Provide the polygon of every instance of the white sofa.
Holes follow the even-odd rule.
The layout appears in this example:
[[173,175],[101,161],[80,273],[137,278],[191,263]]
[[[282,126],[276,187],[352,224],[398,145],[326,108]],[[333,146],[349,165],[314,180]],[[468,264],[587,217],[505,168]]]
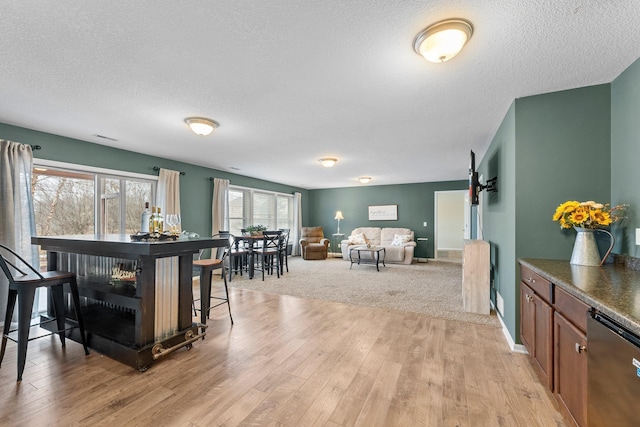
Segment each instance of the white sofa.
[[[385,263],[393,263],[412,264],[414,252],[416,245],[414,232],[410,229],[404,228],[394,228],[388,227],[384,228],[374,227],[361,227],[353,230],[348,239],[342,240],[341,245],[342,256],[344,260],[350,260],[350,252],[352,248],[363,245],[357,243],[353,243],[355,236],[362,234],[366,243],[371,244],[373,246],[385,248]],[[398,245],[393,245],[395,236],[409,236],[407,242],[403,242]]]

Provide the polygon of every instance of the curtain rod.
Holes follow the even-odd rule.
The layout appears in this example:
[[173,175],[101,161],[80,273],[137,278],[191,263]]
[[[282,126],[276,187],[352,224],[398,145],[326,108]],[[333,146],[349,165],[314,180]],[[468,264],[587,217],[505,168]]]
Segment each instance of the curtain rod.
[[39,145],[31,145],[32,151],[39,150],[41,150],[42,147]]
[[[160,167],[156,166],[154,166],[153,169],[154,171],[158,172],[160,171]],[[186,175],[186,173],[182,171],[179,171],[180,175]]]

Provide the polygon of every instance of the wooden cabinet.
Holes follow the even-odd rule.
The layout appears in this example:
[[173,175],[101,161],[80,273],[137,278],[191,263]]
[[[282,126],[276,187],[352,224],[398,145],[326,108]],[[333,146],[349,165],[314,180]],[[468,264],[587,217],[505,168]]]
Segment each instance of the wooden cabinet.
[[463,284],[462,288],[463,300],[464,311],[490,315],[490,246],[488,242],[481,240],[465,240],[463,251]]
[[574,425],[581,427],[587,426],[587,348],[586,325],[589,306],[537,274],[521,265],[520,303],[521,309],[520,334],[522,343],[528,350],[533,365],[542,380],[553,392],[566,419]]
[[553,374],[552,331],[553,311],[552,307],[530,288],[527,284],[521,283],[521,340],[529,352],[532,362],[538,373],[542,382],[546,384],[553,391]]
[[554,367],[555,375],[554,380],[555,394],[560,405],[567,416],[578,426],[586,426],[587,398],[587,339],[585,333],[572,324],[560,313],[556,312],[554,316]]
[[587,348],[586,325],[589,306],[559,288],[555,288],[555,297],[554,306],[556,310],[554,317],[554,388],[556,397],[562,409],[570,420],[577,426],[587,426]]

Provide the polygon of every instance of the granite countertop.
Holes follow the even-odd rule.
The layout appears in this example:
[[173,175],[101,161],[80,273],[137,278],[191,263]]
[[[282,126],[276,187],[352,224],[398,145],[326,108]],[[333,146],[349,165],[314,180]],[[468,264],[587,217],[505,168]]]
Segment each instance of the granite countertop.
[[615,320],[636,334],[640,336],[640,271],[627,268],[618,264],[608,264],[598,267],[572,265],[568,261],[526,258],[519,260],[522,264],[562,289]]

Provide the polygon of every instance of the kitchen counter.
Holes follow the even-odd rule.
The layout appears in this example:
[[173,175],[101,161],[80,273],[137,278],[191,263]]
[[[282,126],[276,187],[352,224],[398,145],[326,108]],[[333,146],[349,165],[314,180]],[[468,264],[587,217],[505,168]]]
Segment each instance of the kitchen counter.
[[564,260],[557,260],[524,258],[520,259],[520,263],[567,292],[628,328],[633,332],[640,335],[640,271],[629,269],[617,264],[609,264],[599,267],[573,265]]

